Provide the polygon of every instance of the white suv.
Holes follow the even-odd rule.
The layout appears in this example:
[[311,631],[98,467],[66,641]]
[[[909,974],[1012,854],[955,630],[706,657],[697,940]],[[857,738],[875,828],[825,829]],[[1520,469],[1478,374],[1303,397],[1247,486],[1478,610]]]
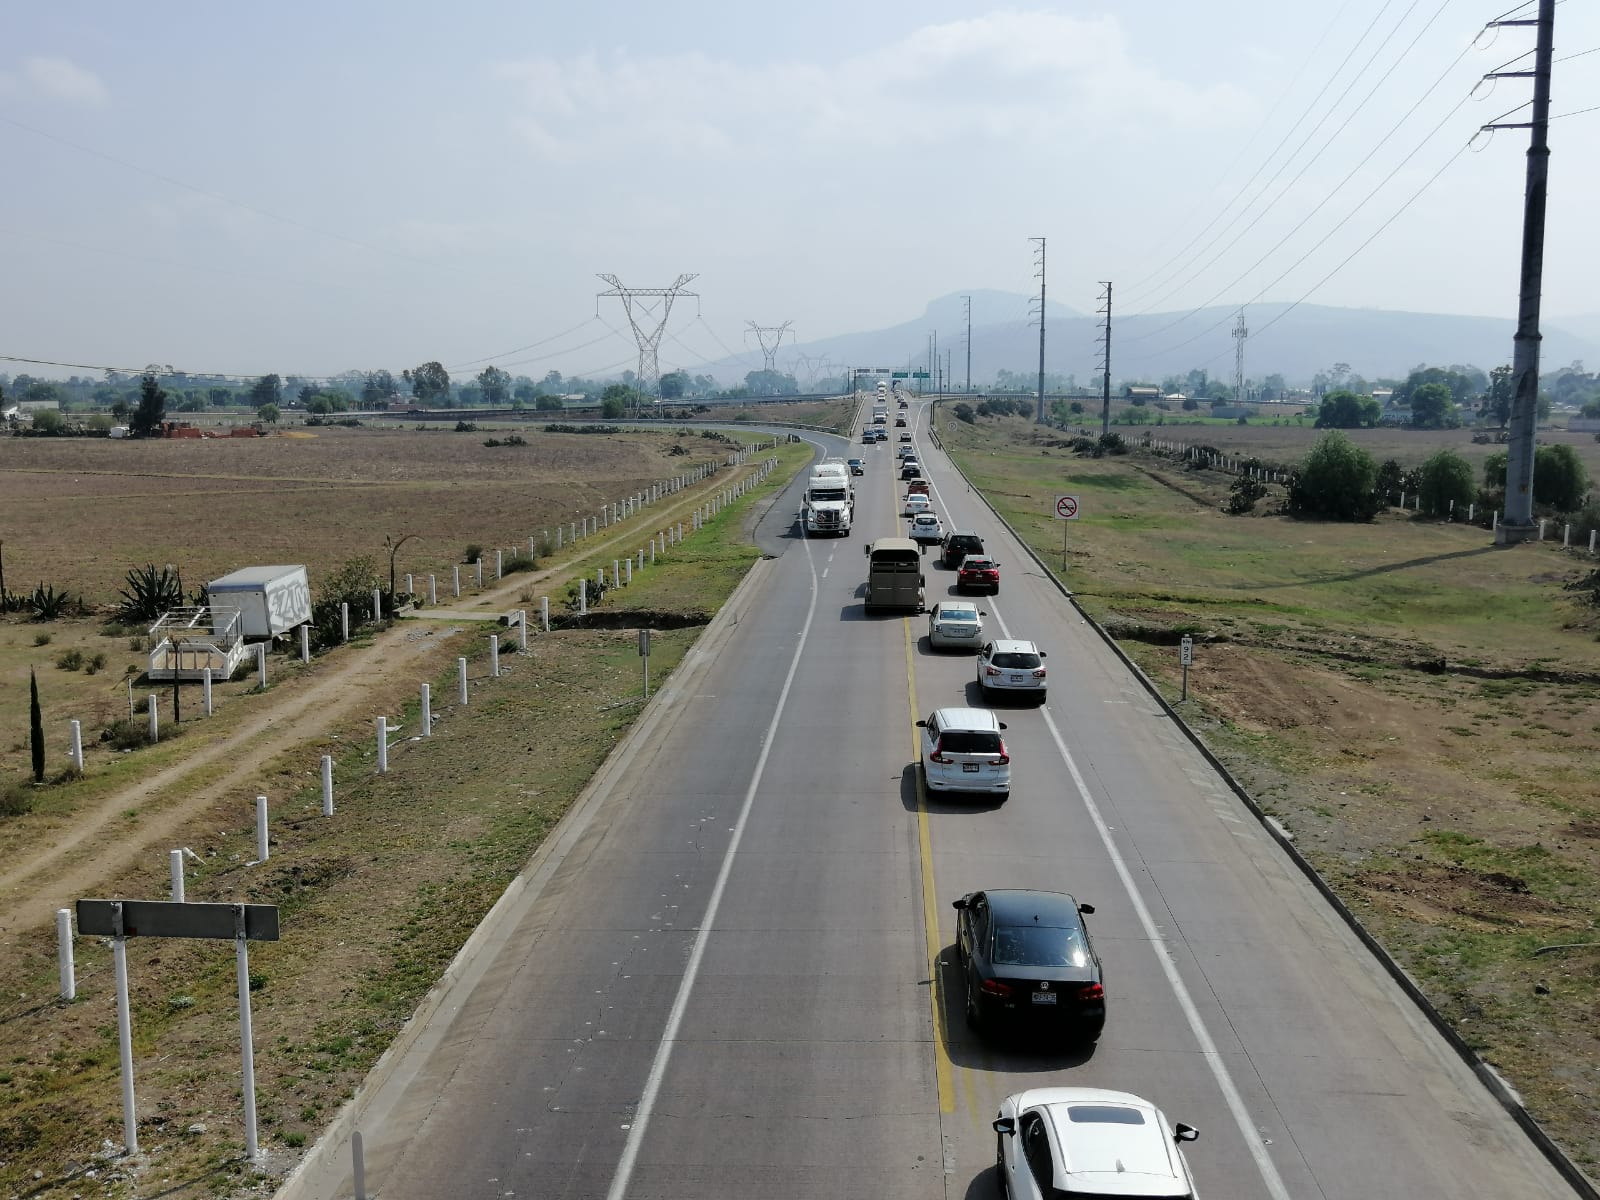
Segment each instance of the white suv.
[[1047,695],[1047,672],[1043,662],[1045,655],[1032,641],[1007,639],[989,642],[980,649],[976,665],[976,677],[983,697],[988,700],[997,690],[1032,694],[1042,703]]
[[1003,1102],[993,1126],[997,1136],[996,1159],[1002,1193],[1014,1197],[1105,1196],[1193,1200],[1195,1184],[1179,1145],[1197,1138],[1197,1130],[1184,1124],[1171,1125],[1156,1106],[1134,1094],[1101,1089],[1061,1087],[1035,1089],[1011,1095]]
[[916,722],[921,731],[921,760],[926,786],[929,791],[951,791],[990,794],[1003,801],[1008,798],[1011,785],[1010,758],[1002,736],[1005,725],[989,710],[960,707],[936,709],[927,719]]

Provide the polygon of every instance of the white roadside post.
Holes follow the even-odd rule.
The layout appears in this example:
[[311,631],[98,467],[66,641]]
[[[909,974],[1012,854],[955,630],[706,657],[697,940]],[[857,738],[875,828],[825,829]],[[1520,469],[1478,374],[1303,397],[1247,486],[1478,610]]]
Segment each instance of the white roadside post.
[[579,615],[582,616],[586,614],[587,610],[587,578],[580,578],[579,583],[578,602],[579,600]]
[[499,655],[499,636],[491,633],[489,640],[490,674],[491,678],[500,678]]
[[298,627],[300,659],[302,663],[308,663],[310,659],[309,634],[309,624],[303,623]]
[[372,612],[374,621],[381,621],[383,614],[382,615],[381,588],[372,588]]
[[528,556],[531,560],[537,557],[536,541],[531,535],[528,539]]
[[122,903],[114,901],[112,905],[114,978],[116,1000],[125,1151],[130,1155],[138,1153],[137,1125],[135,1104],[131,1036],[131,1022],[126,955],[126,940],[122,918]]
[[483,587],[483,560],[481,555],[474,561],[475,579],[475,586],[480,589]]
[[150,695],[147,699],[148,727],[148,736],[151,743],[159,742],[159,722],[156,696]]
[[649,693],[649,672],[648,668],[650,648],[650,630],[646,628],[639,631],[639,654],[642,665],[643,698],[648,701]]
[[240,1011],[240,1030],[243,1092],[247,1157],[254,1163],[259,1155],[253,1053],[253,1035],[250,1002],[250,982],[246,930],[245,905],[234,905],[236,969]]
[[256,644],[257,671],[260,690],[264,691],[267,687],[267,667],[266,642]]
[[322,815],[327,816],[332,816],[334,812],[333,783],[333,758],[329,755],[323,755],[320,759],[320,777],[322,796]]
[[626,573],[625,575],[626,583],[631,585],[633,577],[633,560],[631,556],[625,562]]
[[406,593],[413,596],[415,592],[414,583],[414,577],[412,573],[407,573],[406,577]]
[[621,587],[621,580],[620,559],[614,559],[612,577],[614,586]]
[[459,598],[460,594],[460,573],[459,564],[452,566],[452,594],[454,598]]
[[428,603],[431,605],[437,605],[437,583],[436,576],[430,572],[428,579]]
[[528,622],[529,618],[527,609],[518,609],[519,651],[526,652],[528,637]]
[[458,656],[457,663],[458,685],[458,693],[459,703],[463,705],[468,704],[468,691],[467,658]]
[[70,753],[72,765],[75,772],[81,775],[84,770],[84,764],[81,725],[80,719],[71,719],[70,724]]
[[503,578],[503,551],[498,548],[495,552],[495,578],[497,581]]
[[431,739],[432,731],[431,685],[425,681],[421,686],[420,692],[421,714],[421,736]]
[[645,552],[642,547],[637,553],[638,562],[637,565],[639,570],[642,571],[645,564]]
[[213,694],[212,689],[213,679],[212,668],[206,667],[203,672],[203,711],[206,716],[211,716],[213,712]]
[[179,849],[170,849],[169,854],[170,891],[172,902],[181,903],[185,902],[185,878],[183,858],[183,851]]
[[542,631],[548,633],[550,628],[549,621],[549,600],[547,596],[541,596],[540,601],[541,619]]
[[341,600],[340,607],[341,633],[341,639],[343,643],[348,643],[349,639],[349,603]]
[[555,549],[560,550],[563,545],[563,531],[561,526],[557,525],[555,532]]
[[270,856],[270,849],[268,833],[268,801],[266,795],[257,795],[256,800],[256,833],[258,862],[266,862]]
[[377,774],[386,774],[388,770],[388,746],[387,737],[389,730],[386,716],[380,716],[375,719],[376,746],[377,754]]
[[75,969],[72,940],[72,914],[70,909],[63,908],[56,911],[56,925],[58,945],[58,966],[60,997],[69,1002],[75,999]]

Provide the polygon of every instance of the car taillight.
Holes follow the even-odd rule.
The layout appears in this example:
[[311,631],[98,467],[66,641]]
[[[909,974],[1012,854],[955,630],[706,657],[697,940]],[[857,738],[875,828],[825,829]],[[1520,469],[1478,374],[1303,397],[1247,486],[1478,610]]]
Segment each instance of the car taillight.
[[1103,1000],[1105,994],[1102,984],[1097,982],[1085,985],[1079,989],[1078,996],[1079,1000],[1090,1001]]
[[1037,679],[1042,679],[1046,677],[1046,668],[1041,667],[1033,671],[1033,677]]
[[999,754],[996,762],[1000,765],[1008,765],[1010,761],[1008,750],[1002,740]]
[[998,676],[1003,673],[1000,669],[992,665],[985,666],[985,674],[988,676]]
[[942,753],[942,746],[936,745],[933,751],[930,755],[930,761],[941,764],[947,764],[953,761],[952,759]]
[[981,985],[981,991],[986,994],[1002,998],[1011,996],[1013,990],[1011,986],[997,980],[984,980]]

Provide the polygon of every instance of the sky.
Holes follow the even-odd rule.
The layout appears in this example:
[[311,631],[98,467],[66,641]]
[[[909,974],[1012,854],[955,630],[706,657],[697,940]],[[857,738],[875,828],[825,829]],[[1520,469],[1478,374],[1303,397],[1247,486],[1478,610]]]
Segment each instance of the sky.
[[[660,339],[660,368],[696,371],[732,352],[760,361],[749,325],[792,324],[795,343],[914,321],[936,297],[981,290],[1023,295],[1037,290],[1033,238],[1046,237],[1049,299],[1091,313],[1106,279],[1125,314],[1280,301],[1515,318],[1527,130],[1477,134],[1487,122],[1527,120],[1531,80],[1479,78],[1532,64],[1533,29],[1484,30],[1510,0],[1346,0],[1268,5],[1255,0],[1127,0],[1000,7],[949,0],[819,0],[780,7],[716,0],[565,5],[493,0],[210,5],[149,0],[140,5],[5,5],[0,26],[0,355],[105,368],[168,364],[189,372],[320,375],[441,361],[461,380],[491,361],[515,374],[605,376],[636,364],[636,343],[600,272],[634,288],[663,288],[692,273]],[[1557,4],[1544,297],[1546,317],[1600,312],[1590,287],[1600,255],[1600,110],[1600,32],[1600,10],[1581,1]],[[1022,299],[973,312],[974,324],[1027,322]],[[58,376],[92,371],[0,360],[0,370]]]

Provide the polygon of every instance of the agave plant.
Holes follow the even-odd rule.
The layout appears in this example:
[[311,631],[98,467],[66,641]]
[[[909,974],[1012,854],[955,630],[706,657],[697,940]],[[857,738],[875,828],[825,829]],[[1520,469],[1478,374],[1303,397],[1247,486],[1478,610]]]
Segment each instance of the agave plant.
[[184,604],[176,572],[168,567],[157,567],[152,564],[128,572],[125,585],[121,590],[123,601],[117,611],[117,619],[127,624],[150,624],[167,612]]
[[31,609],[35,620],[44,621],[56,620],[72,612],[76,607],[76,602],[70,593],[63,591],[59,592],[52,586],[40,583],[28,599],[27,607]]

